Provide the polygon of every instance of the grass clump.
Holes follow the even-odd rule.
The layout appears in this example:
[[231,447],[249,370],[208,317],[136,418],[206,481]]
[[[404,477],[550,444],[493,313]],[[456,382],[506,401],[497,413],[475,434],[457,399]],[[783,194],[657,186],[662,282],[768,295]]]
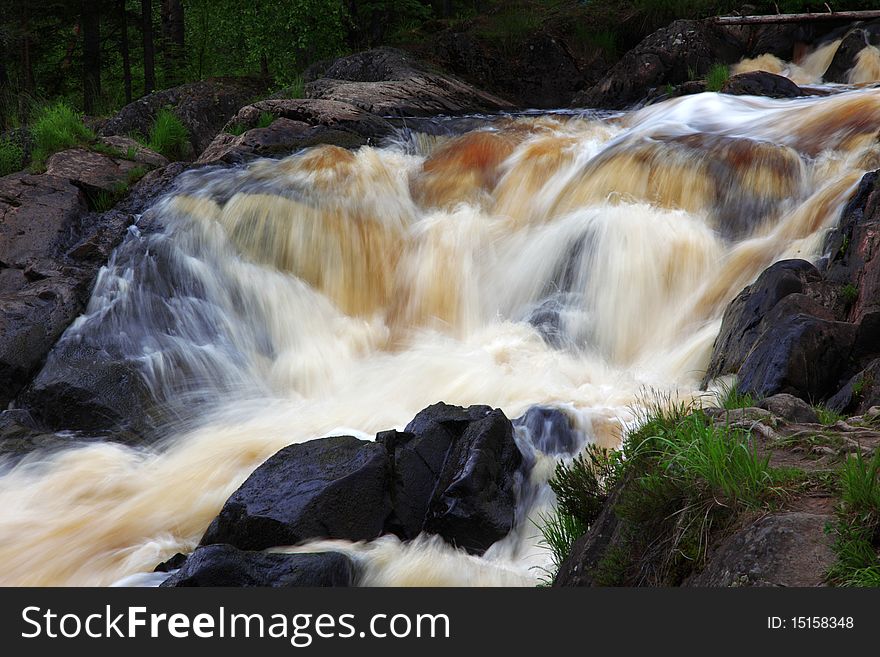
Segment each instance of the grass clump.
[[5,176],[21,170],[24,166],[24,152],[20,145],[11,140],[4,139],[0,141],[0,176]]
[[829,426],[833,425],[844,418],[844,415],[820,405],[813,407],[815,411],[820,423],[825,426]]
[[842,287],[842,296],[845,303],[847,307],[851,306],[857,299],[859,295],[859,291],[858,287],[851,283],[848,283]]
[[707,91],[714,92],[720,91],[729,78],[729,69],[727,65],[721,64],[715,64],[709,71],[706,78],[706,87]]
[[868,587],[880,586],[880,510],[880,450],[876,450],[870,460],[858,453],[846,461],[840,476],[841,490],[841,502],[837,510],[836,537],[833,548],[838,560],[828,572],[828,581],[839,586]]
[[186,156],[189,146],[189,135],[188,131],[181,121],[169,109],[161,109],[157,114],[149,134],[146,146],[152,150],[172,160],[182,159]]
[[[571,544],[571,534],[589,527],[611,498],[619,525],[614,539],[590,574],[597,585],[627,585],[676,586],[704,564],[710,542],[732,529],[743,514],[774,508],[804,483],[804,472],[771,467],[769,455],[761,455],[748,432],[716,421],[693,403],[677,402],[657,395],[640,410],[636,429],[627,434],[619,453],[591,453],[567,466],[560,466],[551,484],[558,499],[557,517],[545,534],[545,542],[552,548],[556,565],[568,554],[555,554]],[[729,407],[742,407],[754,401],[727,394]]]
[[72,108],[63,102],[58,102],[54,104],[42,107],[37,113],[30,127],[35,144],[32,156],[32,167],[37,168],[42,168],[49,156],[59,151],[76,146],[94,139],[95,135],[90,129],[83,124],[80,118]]
[[754,407],[758,401],[752,393],[745,392],[741,392],[736,384],[722,384],[715,393],[716,402],[719,407],[728,410],[748,408]]

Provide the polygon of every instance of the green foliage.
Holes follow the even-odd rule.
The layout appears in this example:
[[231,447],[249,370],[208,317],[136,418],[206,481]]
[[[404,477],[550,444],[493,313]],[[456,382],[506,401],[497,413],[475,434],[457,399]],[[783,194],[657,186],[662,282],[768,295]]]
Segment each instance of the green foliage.
[[266,128],[270,126],[274,121],[276,117],[272,113],[268,112],[262,112],[259,117],[256,126],[258,128]]
[[94,133],[84,125],[75,111],[62,100],[54,104],[43,107],[38,111],[30,128],[34,138],[35,147],[32,156],[32,165],[37,168],[42,167],[49,156],[56,152],[76,146],[94,139]]
[[844,302],[847,306],[851,306],[857,299],[859,295],[859,290],[857,286],[851,283],[847,283],[841,290]]
[[714,64],[706,76],[706,90],[712,92],[717,92],[721,90],[729,77],[729,70],[727,65],[721,64]]
[[0,140],[0,176],[5,176],[21,170],[24,165],[24,153],[22,148],[16,143],[10,140]]
[[[747,432],[716,422],[693,404],[673,400],[670,395],[654,394],[652,398],[643,401],[636,428],[625,438],[621,451],[610,453],[594,448],[570,464],[559,466],[551,483],[558,500],[556,516],[545,520],[544,542],[553,552],[555,566],[565,557],[576,532],[591,525],[607,503],[613,489],[617,491],[614,510],[621,523],[621,540],[610,546],[591,575],[598,585],[645,584],[676,585],[704,561],[710,533],[727,530],[740,512],[771,508],[797,488],[810,485],[804,472],[771,468],[768,455],[760,455]],[[750,401],[728,395],[731,408]]]
[[869,461],[859,452],[847,460],[841,473],[841,502],[838,508],[836,525],[833,529],[836,535],[834,549],[837,560],[828,573],[829,581],[840,586],[880,586],[880,558],[877,553],[880,546],[880,450],[875,450],[873,457]]
[[826,426],[830,426],[843,419],[843,415],[820,405],[813,407],[821,424]]
[[741,393],[736,384],[722,384],[719,388],[715,395],[718,406],[727,410],[731,410],[754,407],[757,401],[751,393]]
[[148,136],[147,147],[156,152],[161,154],[170,159],[181,159],[185,157],[189,144],[189,136],[188,131],[181,121],[169,110],[163,108],[158,112]]
[[309,64],[315,61],[340,54],[344,50],[346,15],[343,0],[252,0],[246,3],[235,0],[186,0],[186,16],[189,39],[189,54],[194,77],[199,78],[212,75],[247,74],[264,71],[279,84],[286,85]]
[[586,532],[602,511],[611,490],[616,484],[622,468],[619,452],[612,451],[590,444],[580,456],[568,463],[559,463],[549,484],[557,499],[557,507],[552,514],[541,516],[539,526],[542,536],[541,544],[551,551],[553,568],[552,576],[569,553],[573,542]]

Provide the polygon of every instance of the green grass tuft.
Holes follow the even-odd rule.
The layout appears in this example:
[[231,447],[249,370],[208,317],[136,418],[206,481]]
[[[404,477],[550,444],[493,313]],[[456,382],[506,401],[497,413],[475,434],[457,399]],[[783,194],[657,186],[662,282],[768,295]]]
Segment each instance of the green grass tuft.
[[715,394],[716,402],[720,408],[731,410],[754,407],[758,400],[750,393],[744,393],[740,392],[736,384],[722,384]]
[[859,295],[859,290],[857,286],[851,283],[847,283],[847,284],[843,286],[842,291],[843,300],[847,306],[851,306],[857,299]]
[[259,117],[255,128],[267,128],[274,122],[276,117],[270,112],[262,112]]
[[835,411],[829,409],[820,405],[813,407],[816,413],[820,423],[825,426],[830,426],[845,418],[843,415]]
[[706,79],[706,87],[707,91],[714,92],[720,91],[729,77],[729,69],[727,65],[721,64],[715,64],[708,73]]
[[35,144],[32,156],[32,168],[42,168],[49,156],[62,150],[74,147],[94,139],[94,133],[82,123],[81,119],[71,107],[62,102],[58,102],[54,104],[42,107],[37,113],[31,126]]
[[836,525],[833,531],[837,534],[833,549],[838,559],[828,573],[829,581],[839,586],[880,587],[880,557],[877,552],[880,547],[880,449],[868,460],[860,452],[849,458],[844,465],[840,476],[841,490],[841,502],[838,508]]
[[171,160],[178,160],[186,157],[189,146],[189,135],[188,131],[181,121],[169,109],[161,109],[155,119],[148,138],[147,147]]

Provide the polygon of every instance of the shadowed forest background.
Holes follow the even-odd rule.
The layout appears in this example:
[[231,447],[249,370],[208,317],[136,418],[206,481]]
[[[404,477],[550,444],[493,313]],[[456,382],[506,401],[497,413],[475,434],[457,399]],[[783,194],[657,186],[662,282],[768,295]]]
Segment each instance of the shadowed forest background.
[[[302,74],[308,66],[324,59],[383,44],[420,49],[444,31],[466,32],[487,46],[515,59],[518,43],[528,34],[544,31],[563,41],[570,51],[605,66],[651,31],[675,18],[694,18],[737,10],[762,13],[826,10],[823,3],[802,0],[758,1],[748,6],[734,0],[259,0],[244,2],[233,0],[1,0],[0,5],[0,127],[5,131],[27,123],[41,106],[57,100],[88,115],[106,115],[153,91],[216,76],[252,76],[262,81],[267,92],[285,88],[292,97],[302,88]],[[830,3],[835,10],[872,8],[875,0],[852,0]]]

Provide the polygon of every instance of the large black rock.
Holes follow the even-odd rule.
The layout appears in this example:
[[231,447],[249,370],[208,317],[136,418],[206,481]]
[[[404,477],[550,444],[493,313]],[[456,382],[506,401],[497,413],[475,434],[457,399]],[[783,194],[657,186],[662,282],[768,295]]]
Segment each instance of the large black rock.
[[199,548],[189,556],[178,571],[162,583],[162,587],[346,587],[354,585],[355,566],[347,556],[333,552],[293,554],[285,554],[242,551],[230,545],[212,545]]
[[788,78],[765,71],[753,71],[733,76],[724,83],[720,92],[731,95],[749,95],[776,98],[792,98],[807,95],[802,89]]
[[422,531],[438,534],[448,541],[472,553],[481,553],[511,530],[515,524],[516,492],[522,456],[514,441],[512,424],[500,410],[484,406],[458,407],[439,403],[422,410],[407,426],[405,432],[385,432],[377,440],[387,447],[393,462],[393,495],[395,516],[388,528],[404,538],[413,538]]
[[389,493],[389,458],[382,445],[348,436],[339,436],[290,445],[277,453],[259,467],[227,501],[202,538],[201,544],[227,543],[242,549],[257,550],[273,546],[290,545],[317,538],[336,538],[356,541],[373,539],[380,535],[391,512],[391,499]]

